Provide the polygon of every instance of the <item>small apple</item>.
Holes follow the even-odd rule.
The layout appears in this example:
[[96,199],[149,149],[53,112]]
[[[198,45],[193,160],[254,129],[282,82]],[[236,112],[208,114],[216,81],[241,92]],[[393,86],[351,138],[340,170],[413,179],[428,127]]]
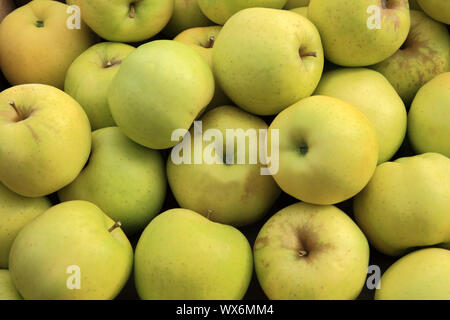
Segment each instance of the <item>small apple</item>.
[[94,130],[115,125],[108,104],[107,97],[109,86],[117,72],[124,58],[136,49],[128,44],[103,42],[95,45],[90,48],[77,57],[69,68],[66,75],[64,90],[76,100],[77,100],[86,112],[90,121],[92,130]]
[[378,166],[372,179],[362,192],[357,195],[354,200],[354,213],[357,222],[375,248],[382,253],[393,256],[400,255],[410,248],[438,245],[450,249],[450,159],[437,153],[427,153],[418,156],[401,158],[393,162],[386,162]]
[[428,248],[413,252],[397,260],[383,275],[381,279],[381,288],[375,292],[375,300],[450,300],[450,251],[445,249],[435,248]]
[[271,115],[276,114],[292,104],[312,94],[320,79],[323,69],[324,60],[322,47],[318,31],[310,21],[302,16],[291,11],[262,8],[252,8],[241,11],[228,20],[216,40],[213,52],[213,68],[216,76],[225,93],[236,105],[249,112],[259,115]]
[[425,13],[435,20],[442,22],[450,26],[450,2],[443,0],[416,0]]
[[307,7],[309,4],[310,0],[287,0],[286,4],[284,8],[284,9],[288,9],[288,10],[297,8],[302,7]]
[[112,219],[121,222],[123,230],[128,234],[133,234],[144,229],[154,216],[159,213],[164,201],[166,192],[166,180],[164,163],[161,155],[158,151],[145,148],[128,139],[118,127],[110,127],[94,131],[92,135],[92,150],[89,162],[77,178],[69,185],[58,192],[58,196],[62,201],[79,200],[89,201],[97,205]]
[[46,211],[24,227],[16,238],[11,249],[10,260],[10,270],[13,283],[24,299],[37,300],[93,300],[113,299],[120,291],[128,279],[132,270],[133,252],[129,241],[118,225],[105,214],[95,205],[86,201],[71,201],[59,204]]
[[233,227],[212,222],[198,213],[185,209],[172,209],[160,214],[149,224],[140,237],[136,248],[134,270],[136,288],[141,299],[148,300],[238,300],[244,297],[252,276],[253,265],[251,248],[245,236],[238,230]]
[[51,85],[61,89],[64,87],[64,81],[66,72],[73,60],[95,42],[95,36],[85,24],[81,22],[80,29],[69,29],[67,23],[69,16],[66,11],[68,6],[60,2],[45,0],[36,0],[15,10],[4,19],[0,27],[0,63],[6,79],[13,85],[28,83],[38,83]]
[[141,45],[124,60],[109,89],[108,101],[113,118],[117,124],[130,139],[144,146],[154,149],[166,149],[176,145],[179,141],[172,140],[172,132],[177,129],[189,129],[195,119],[210,102],[214,93],[214,78],[211,70],[205,61],[194,49],[178,41],[166,40],[158,40]]
[[8,270],[1,270],[0,268],[0,301],[7,300],[22,300],[21,296],[20,295],[15,288]]
[[366,277],[369,259],[369,246],[366,238],[359,228],[344,212],[333,206],[320,206],[303,203],[297,203],[283,209],[271,217],[260,230],[253,248],[255,269],[260,284],[266,295],[272,300],[333,300],[356,299],[364,285]]
[[91,145],[91,131],[88,118],[80,105],[66,93],[56,88],[41,84],[26,84],[9,88],[0,93],[0,181],[7,187],[16,193],[28,197],[37,197],[50,194],[62,188],[74,180],[82,169],[89,156]]

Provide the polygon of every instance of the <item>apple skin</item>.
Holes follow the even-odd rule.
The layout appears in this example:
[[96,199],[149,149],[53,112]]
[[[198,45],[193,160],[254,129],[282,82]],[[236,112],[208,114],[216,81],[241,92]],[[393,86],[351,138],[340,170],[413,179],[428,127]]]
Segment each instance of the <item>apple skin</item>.
[[236,105],[249,112],[259,115],[271,115],[276,114],[292,104],[312,94],[320,79],[323,69],[324,60],[322,47],[318,31],[310,21],[302,16],[291,11],[262,8],[249,8],[241,11],[228,20],[216,40],[213,52],[213,61],[214,71],[219,82],[225,93]]
[[93,31],[103,38],[109,41],[126,42],[137,42],[146,40],[158,34],[168,23],[172,15],[174,7],[174,0],[142,0],[138,1],[122,0],[115,1],[107,0],[77,0],[77,4],[80,6],[83,20],[91,27]]
[[416,0],[425,13],[432,18],[445,24],[450,25],[450,1],[434,0]]
[[422,12],[411,10],[411,29],[405,44],[393,55],[381,63],[372,66],[373,69],[383,74],[391,83],[405,102],[407,106],[409,106],[418,90],[427,82],[436,76],[441,73],[450,71],[450,36],[445,26],[429,18]]
[[306,18],[308,18],[308,7],[297,7],[299,8],[290,9],[290,11],[294,12],[301,15]]
[[9,255],[11,246],[15,238],[21,229],[28,223],[36,217],[51,207],[51,203],[46,197],[36,198],[26,198],[12,192],[0,183],[0,268],[8,268]]
[[90,159],[87,165],[76,179],[69,185],[57,193],[61,201],[80,200],[90,201],[98,206],[111,218],[116,221],[120,221],[126,234],[130,235],[142,230],[160,210],[165,198],[167,184],[166,179],[164,162],[161,155],[158,151],[145,148],[131,141],[115,126],[94,131],[92,135],[92,150]]
[[108,101],[113,118],[117,124],[130,139],[144,146],[154,149],[167,149],[179,143],[179,141],[171,141],[172,132],[177,129],[189,129],[193,122],[201,112],[210,102],[214,93],[214,79],[212,71],[202,57],[192,48],[179,42],[170,40],[158,40],[142,45],[133,52],[124,60],[109,89]]
[[[375,170],[378,158],[378,143],[375,129],[367,117],[353,105],[336,98],[321,96],[313,96],[302,100],[283,111],[275,118],[268,130],[279,130],[279,171],[274,176],[275,180],[284,192],[300,200],[310,203],[324,205],[339,203],[352,197],[362,190],[369,181]],[[269,150],[271,150],[271,145],[269,140]]]
[[67,71],[65,82],[64,91],[78,101],[88,115],[92,130],[94,130],[115,125],[108,104],[107,97],[109,86],[120,67],[121,61],[136,49],[128,44],[103,42],[95,45],[90,48],[77,57]]
[[172,209],[158,215],[147,227],[142,234],[136,248],[134,270],[136,288],[141,299],[148,300],[238,300],[244,297],[252,276],[253,265],[251,248],[245,236],[238,230],[233,227],[212,222],[198,213],[185,209]]
[[375,292],[375,300],[450,300],[450,251],[445,249],[435,248],[428,248],[412,252],[396,261],[383,275],[381,279],[381,288]]
[[[43,0],[36,0],[15,10],[4,19],[0,27],[0,63],[4,74],[9,83],[13,85],[28,83],[38,83],[51,85],[63,90],[66,71],[77,56],[94,44],[96,37],[83,22],[80,29],[67,29],[66,22],[69,16],[66,12],[67,5],[55,1]],[[43,28],[35,25],[41,18],[43,22]]]
[[[9,88],[0,93],[0,181],[12,191],[26,197],[39,197],[53,193],[72,182],[82,169],[89,156],[91,145],[91,130],[88,118],[80,105],[74,99],[64,92],[56,88],[40,84],[26,84]],[[14,104],[19,111],[20,116],[10,103]]]
[[286,5],[286,0],[198,0],[198,3],[203,13],[211,20],[216,23],[223,26],[228,19],[239,11],[249,8],[258,7],[278,9],[282,9]]
[[310,1],[311,0],[287,0],[286,4],[284,7],[284,9],[288,9],[288,10],[302,7],[306,7],[309,5]]
[[370,29],[367,24],[371,16],[366,12],[371,5],[380,5],[381,0],[312,0],[309,5],[308,12],[308,17],[317,27],[322,38],[326,59],[334,63],[343,66],[353,67],[368,66],[385,60],[397,51],[405,41],[410,27],[410,20],[408,0],[389,0],[387,9],[381,8],[381,30]]
[[414,149],[418,153],[435,152],[440,153],[450,158],[450,140],[447,138],[450,137],[450,71],[439,75],[423,86],[418,92],[411,106],[408,116],[408,133],[409,139]]
[[8,270],[1,270],[0,268],[0,301],[9,300],[22,300],[21,296],[20,295],[15,288]]
[[369,246],[366,238],[359,228],[344,212],[333,206],[320,206],[303,203],[296,203],[281,210],[271,217],[261,229],[254,245],[254,261],[256,273],[260,284],[267,296],[273,300],[337,300],[356,299],[364,285],[366,277],[369,259]]
[[395,90],[386,78],[378,72],[369,69],[359,68],[344,68],[328,72],[323,75],[315,94],[333,97],[343,100],[351,104],[360,110],[371,122],[374,126],[377,134],[379,147],[379,153],[378,164],[389,160],[397,151],[401,145],[405,137],[407,126],[407,115],[405,105]]
[[449,213],[450,203],[450,159],[437,153],[428,153],[417,156],[401,158],[393,162],[387,162],[378,166],[372,179],[362,192],[355,197],[353,206],[356,220],[358,224],[364,232],[372,245],[379,251],[387,255],[396,256],[400,255],[411,248],[438,245],[445,248],[450,248],[450,217]]
[[[10,256],[10,271],[13,282],[24,299],[33,300],[94,300],[113,299],[119,293],[129,277],[132,269],[133,257],[133,251],[130,243],[121,229],[116,228],[110,232],[108,231],[115,223],[95,205],[86,201],[72,201],[62,203],[51,208],[39,216],[21,230],[13,244]],[[68,267],[73,265],[80,266],[81,285],[79,290],[70,290],[66,284],[70,274],[66,273]]]
[[[172,191],[178,203],[181,207],[195,211],[207,217],[212,221],[232,225],[237,227],[247,225],[258,221],[266,214],[280,194],[280,189],[270,175],[260,175],[261,164],[236,164],[174,164],[170,156],[167,163],[167,170],[168,180]],[[267,129],[266,123],[261,119],[231,106],[221,106],[210,111],[201,117],[203,133],[209,129],[218,129],[224,137],[224,154],[226,149],[226,145],[230,143],[226,138],[226,129],[256,130]],[[194,163],[194,144],[191,140],[191,163]],[[249,146],[247,141],[245,152],[248,160]],[[203,143],[202,154],[206,146],[210,143]],[[190,132],[192,139],[195,135],[192,128]]]

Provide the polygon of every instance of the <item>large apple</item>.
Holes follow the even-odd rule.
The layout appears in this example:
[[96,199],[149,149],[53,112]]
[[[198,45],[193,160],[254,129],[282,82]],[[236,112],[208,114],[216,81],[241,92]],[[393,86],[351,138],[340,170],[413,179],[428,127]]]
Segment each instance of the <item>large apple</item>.
[[0,268],[8,268],[9,255],[11,246],[15,238],[21,229],[28,223],[36,217],[48,209],[51,205],[50,201],[45,197],[39,198],[26,198],[12,192],[0,183]]
[[403,141],[406,133],[407,121],[407,115],[405,106],[398,94],[386,78],[379,73],[372,70],[360,68],[349,68],[347,69],[340,69],[328,72],[323,75],[315,94],[328,96],[338,98],[351,104],[364,113],[374,126],[377,134],[379,147],[379,153],[378,164],[388,160],[397,152]]
[[371,67],[384,75],[391,83],[408,106],[409,106],[418,90],[427,82],[439,74],[445,72],[450,71],[450,36],[445,26],[440,23],[429,18],[422,12],[411,10],[411,29],[407,39],[400,49],[393,55],[384,61]]
[[175,145],[180,141],[171,139],[173,131],[177,129],[189,129],[193,122],[212,99],[214,92],[214,78],[211,70],[205,61],[194,49],[180,42],[168,40],[158,40],[143,45],[133,52],[124,60],[109,89],[108,101],[113,118],[117,124],[130,139],[144,146],[155,149],[166,149]]
[[416,0],[425,13],[434,19],[447,24],[450,25],[450,2],[447,0]]
[[89,162],[77,178],[68,186],[58,192],[58,196],[62,201],[77,200],[86,200],[98,205],[111,219],[121,222],[123,230],[128,234],[132,234],[144,229],[154,216],[159,213],[165,198],[166,188],[165,166],[161,155],[158,151],[145,148],[128,139],[118,127],[110,127],[94,131],[92,137],[92,150]]
[[311,203],[324,205],[337,203],[348,199],[360,192],[369,181],[375,170],[378,158],[378,145],[376,133],[374,127],[366,116],[354,106],[337,98],[322,96],[314,96],[302,100],[283,111],[276,117],[270,126],[269,130],[279,130],[279,171],[273,176],[282,190],[300,200]]
[[107,97],[109,86],[120,67],[121,63],[135,48],[127,44],[103,42],[95,45],[90,48],[77,57],[68,70],[66,76],[64,90],[80,103],[87,114],[93,131],[94,130],[115,125],[108,104]]
[[232,16],[239,11],[249,8],[255,7],[259,7],[279,9],[283,8],[286,4],[286,0],[198,0],[199,5],[204,14],[211,20],[220,25],[222,25]]
[[287,0],[286,4],[284,8],[287,9],[293,9],[301,7],[305,7],[309,5],[310,0]]
[[165,27],[172,15],[174,6],[174,0],[141,0],[137,1],[125,0],[77,0],[76,3],[80,6],[82,14],[82,18],[91,29],[103,38],[110,41],[129,42],[136,42],[148,39],[159,33]]
[[410,20],[408,0],[310,0],[308,12],[308,17],[317,27],[322,38],[326,58],[336,64],[344,66],[368,66],[382,61],[394,54],[401,46],[407,37],[410,26]]
[[380,252],[390,255],[400,255],[410,248],[439,245],[450,249],[450,159],[437,153],[427,153],[418,156],[401,158],[393,162],[386,162],[379,166],[370,182],[362,192],[355,197],[354,204],[355,218],[373,246]]
[[413,252],[397,260],[383,275],[381,279],[381,288],[375,292],[375,299],[380,300],[450,300],[450,251],[445,249],[435,248],[428,248]]
[[[261,174],[261,163],[257,160],[255,164],[250,163],[250,152],[257,152],[258,142],[262,138],[258,130],[267,130],[267,124],[257,117],[231,106],[221,106],[210,111],[201,118],[203,132],[210,130],[219,130],[223,139],[223,156],[210,165],[204,158],[201,164],[194,163],[197,151],[200,155],[207,154],[210,143],[200,141],[200,146],[196,146],[193,140],[188,147],[191,154],[189,163],[176,163],[170,156],[167,165],[168,180],[173,193],[179,205],[184,208],[190,209],[207,217],[213,221],[236,226],[243,226],[260,220],[267,212],[280,194],[280,190],[271,176]],[[245,164],[239,164],[237,160],[238,154],[234,151],[233,159],[226,151],[231,148],[237,150],[242,147],[245,153]],[[238,137],[234,135],[227,137],[227,131],[243,129],[243,136]],[[255,132],[254,146],[250,145],[251,137],[251,131]],[[194,139],[195,132],[193,127],[190,131],[191,140]],[[219,157],[218,151],[212,152],[212,157]],[[248,138],[244,135],[250,131]],[[245,144],[238,146],[239,141]]]
[[136,247],[134,271],[136,288],[141,299],[150,300],[218,300],[235,300],[243,298],[251,279],[253,266],[251,248],[245,236],[238,230],[233,227],[212,222],[198,213],[185,209],[172,209],[157,216],[147,227],[142,234]]
[[262,8],[253,8],[240,11],[227,21],[216,41],[213,52],[213,65],[216,76],[225,93],[240,107],[249,112],[260,115],[271,115],[276,114],[287,107],[303,98],[311,95],[319,82],[323,69],[324,60],[322,47],[318,31],[310,21],[302,16],[291,11]]
[[50,194],[60,189],[73,181],[82,169],[88,158],[91,146],[91,131],[88,118],[80,105],[67,94],[57,88],[40,84],[26,84],[9,88],[0,93],[0,181],[10,189],[18,194],[29,197],[37,197]]
[[369,246],[366,238],[359,228],[344,212],[333,206],[320,206],[303,203],[297,203],[283,209],[270,218],[259,232],[254,247],[254,260],[256,273],[261,286],[268,297],[275,300],[302,300],[355,299],[362,289],[365,281],[369,259]]
[[20,295],[17,291],[12,281],[9,271],[0,269],[0,301],[7,300],[22,300],[21,296]]
[[0,27],[0,63],[4,74],[8,81],[13,85],[28,83],[39,83],[51,85],[62,89],[64,85],[65,74],[70,65],[76,57],[93,44],[95,40],[95,36],[85,24],[81,22],[80,29],[71,29],[66,26],[69,16],[66,11],[68,6],[60,2],[45,0],[35,0],[26,5],[15,10],[4,19]]
[[413,147],[418,153],[433,152],[440,153],[450,158],[450,71],[437,76],[422,87],[418,92],[411,106],[408,116],[408,135]]
[[41,300],[68,300],[77,299],[88,300],[113,299],[120,291],[128,279],[132,270],[133,252],[129,241],[117,224],[93,204],[85,201],[70,201],[55,206],[46,211],[24,227],[15,240],[11,249],[10,260],[10,272],[15,286],[24,299]]

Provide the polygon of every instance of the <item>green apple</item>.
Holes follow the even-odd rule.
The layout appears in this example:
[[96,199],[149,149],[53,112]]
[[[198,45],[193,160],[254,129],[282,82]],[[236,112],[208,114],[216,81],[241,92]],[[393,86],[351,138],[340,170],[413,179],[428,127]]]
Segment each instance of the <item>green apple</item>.
[[8,268],[9,255],[11,246],[15,238],[21,229],[28,223],[36,217],[52,206],[48,199],[43,197],[39,198],[26,198],[12,192],[0,183],[0,268]]
[[450,2],[447,0],[416,0],[425,13],[434,19],[447,24],[450,25]]
[[175,0],[173,14],[170,20],[162,32],[167,35],[171,38],[175,37],[176,35],[185,30],[188,29],[213,25],[214,23],[207,18],[203,13],[200,8],[198,4],[198,0]]
[[127,42],[137,42],[149,39],[157,34],[166,26],[172,15],[174,7],[174,0],[141,0],[137,1],[127,0],[77,0],[77,4],[80,6],[83,20],[91,27],[93,31],[103,38],[110,41]]
[[216,41],[213,52],[213,64],[215,73],[223,90],[231,100],[244,110],[259,115],[272,115],[278,113],[287,107],[303,98],[311,95],[319,82],[323,69],[324,60],[322,47],[318,31],[310,21],[302,16],[291,11],[262,8],[244,9],[235,15],[225,24]]
[[286,3],[286,0],[198,0],[198,4],[205,15],[211,20],[220,25],[222,25],[232,16],[236,13],[240,11],[248,8],[257,7],[280,9],[284,7]]
[[160,214],[147,227],[142,234],[136,248],[134,270],[136,288],[141,299],[148,300],[235,300],[243,298],[251,279],[253,266],[251,248],[245,236],[238,230],[233,227],[212,222],[198,213],[185,209],[172,209]]
[[397,51],[404,42],[408,34],[410,26],[410,20],[408,0],[310,0],[308,12],[308,17],[317,27],[322,38],[326,58],[336,64],[343,66],[368,66],[385,60]]
[[450,98],[450,71],[437,76],[422,87],[418,92],[411,106],[408,116],[408,135],[413,147],[418,153],[433,152],[440,153],[450,158]]
[[13,1],[14,0],[3,0],[0,4],[0,22],[12,11],[15,9],[15,5]]
[[62,203],[51,208],[36,218],[22,229],[13,244],[10,256],[10,271],[13,282],[24,299],[39,300],[92,300],[113,299],[121,290],[130,276],[133,260],[133,252],[129,241],[117,224],[92,203],[85,201],[72,201]]
[[406,41],[400,49],[393,55],[384,61],[371,67],[384,75],[391,83],[408,106],[409,106],[418,90],[427,82],[439,74],[445,72],[450,71],[450,36],[447,29],[444,25],[429,18],[422,12],[411,10],[411,29]]
[[214,93],[214,79],[212,71],[204,60],[194,49],[178,41],[164,40],[159,40],[142,45],[125,59],[109,88],[108,101],[113,118],[117,124],[129,138],[140,144],[153,149],[166,149],[176,145],[179,141],[172,140],[172,132],[177,129],[189,129],[195,119],[210,102]]
[[0,181],[7,187],[16,193],[29,197],[37,197],[50,194],[67,185],[75,179],[88,159],[91,146],[91,131],[88,118],[80,105],[66,93],[56,88],[40,84],[26,84],[9,88],[0,93]]
[[[283,111],[275,118],[270,126],[269,130],[279,130],[279,170],[274,176],[275,180],[282,190],[300,200],[310,203],[323,205],[334,204],[349,199],[361,191],[369,181],[375,170],[378,159],[378,145],[376,133],[374,127],[367,117],[353,105],[336,98],[321,96],[314,96],[302,100]],[[272,148],[269,140],[269,151]]]
[[406,133],[407,123],[407,115],[405,106],[398,94],[386,78],[379,73],[372,70],[360,68],[347,68],[327,72],[323,76],[314,94],[334,97],[345,101],[356,107],[365,114],[374,126],[377,134],[379,147],[379,153],[378,164],[387,161],[397,152],[403,141]]
[[308,18],[308,7],[300,7],[292,9],[290,11],[294,12],[303,16],[306,18]]
[[363,191],[355,197],[354,204],[355,218],[373,246],[382,253],[393,256],[400,255],[410,248],[439,245],[450,249],[450,159],[437,153],[427,153],[418,156],[401,158],[393,162],[387,162],[378,166],[372,179]]
[[260,230],[253,248],[255,268],[259,282],[266,295],[273,300],[340,300],[357,298],[365,283],[369,259],[369,246],[366,238],[359,228],[344,212],[333,206],[320,206],[303,203],[296,203],[281,210],[271,217]]
[[80,29],[66,27],[70,17],[67,12],[68,6],[60,2],[45,0],[35,0],[26,5],[15,10],[2,21],[0,28],[0,62],[3,73],[8,81],[13,85],[28,83],[38,83],[51,85],[62,89],[64,85],[65,74],[74,59],[95,42],[95,36],[85,24],[81,22]]
[[375,299],[380,300],[450,300],[450,251],[445,249],[435,248],[429,248],[413,252],[397,260],[383,275],[381,279],[381,288],[375,292]]
[[108,106],[107,97],[109,86],[120,67],[121,63],[135,48],[127,44],[103,42],[93,46],[81,54],[72,64],[68,70],[66,76],[64,90],[76,100],[77,100],[86,112],[93,130],[116,125],[115,124]]
[[[223,157],[214,163],[208,163],[204,160],[199,164],[195,163],[195,153],[200,151],[202,156],[207,153],[207,149],[210,143],[200,142],[199,151],[192,140],[189,147],[191,155],[189,163],[178,163],[173,161],[173,157],[169,157],[167,167],[168,180],[172,191],[179,205],[184,208],[190,209],[207,217],[213,221],[236,226],[248,225],[259,220],[266,214],[280,194],[280,190],[271,176],[261,174],[261,163],[252,164],[249,160],[250,152],[257,150],[250,146],[250,132],[248,140],[243,135],[246,160],[244,164],[239,164],[237,160],[238,153],[234,152],[233,159],[226,153],[227,148],[239,149],[236,142],[240,139],[233,135],[227,138],[227,131],[242,129],[244,134],[249,130],[255,133],[254,148],[261,138],[258,130],[267,130],[267,124],[257,117],[231,106],[221,106],[210,111],[200,118],[204,134],[209,130],[219,130],[223,139]],[[211,152],[213,157],[219,157],[220,152]],[[194,127],[190,132],[191,139],[194,138]],[[222,159],[234,160],[230,164]]]
[[286,4],[284,8],[287,9],[293,9],[301,7],[307,7],[309,4],[310,0],[287,0]]
[[161,155],[158,151],[145,148],[131,141],[115,126],[94,131],[92,137],[92,150],[90,159],[87,165],[76,179],[69,185],[58,192],[61,201],[80,200],[89,201],[97,205],[112,219],[121,222],[123,230],[128,234],[133,234],[144,229],[153,217],[159,213],[164,201],[166,192],[166,180],[164,163]]
[[1,270],[0,268],[0,301],[5,300],[22,300],[22,299],[20,295],[15,288],[8,270]]

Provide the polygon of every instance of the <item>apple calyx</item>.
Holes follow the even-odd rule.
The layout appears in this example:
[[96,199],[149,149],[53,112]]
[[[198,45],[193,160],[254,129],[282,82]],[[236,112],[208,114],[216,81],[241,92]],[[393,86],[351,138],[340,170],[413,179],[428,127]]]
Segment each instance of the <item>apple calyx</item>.
[[17,115],[17,120],[15,121],[21,121],[25,119],[26,118],[22,113],[17,107],[14,101],[9,101],[8,103],[15,111]]
[[37,22],[36,20],[35,26],[39,28],[45,27],[44,26],[44,22],[42,20],[38,20]]
[[298,253],[299,257],[304,257],[308,255],[308,252],[304,250],[299,250]]
[[304,156],[308,153],[309,149],[308,145],[306,143],[302,143],[299,147],[298,149],[301,155]]
[[113,226],[112,226],[108,229],[108,233],[109,231],[110,233],[116,229],[121,227],[122,225],[120,221],[116,221],[118,222],[115,222]]
[[130,3],[129,13],[129,17],[131,18],[135,18],[135,3]]

